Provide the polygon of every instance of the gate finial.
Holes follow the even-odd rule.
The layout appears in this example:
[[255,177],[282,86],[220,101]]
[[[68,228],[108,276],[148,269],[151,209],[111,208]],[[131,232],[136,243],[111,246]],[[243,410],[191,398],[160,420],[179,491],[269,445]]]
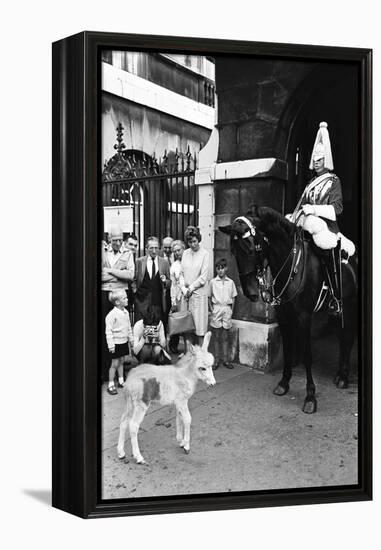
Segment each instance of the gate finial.
[[118,154],[121,154],[126,147],[124,143],[123,142],[123,132],[124,128],[120,122],[119,122],[116,129],[117,135],[117,142],[114,146],[114,149],[116,149]]

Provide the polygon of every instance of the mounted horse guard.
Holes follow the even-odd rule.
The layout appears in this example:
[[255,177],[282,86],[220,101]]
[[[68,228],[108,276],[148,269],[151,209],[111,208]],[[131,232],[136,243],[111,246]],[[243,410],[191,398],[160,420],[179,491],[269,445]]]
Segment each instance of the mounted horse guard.
[[337,175],[333,173],[333,162],[327,122],[321,122],[316,137],[311,157],[309,168],[315,171],[315,175],[306,186],[299,201],[292,215],[286,217],[312,235],[312,239],[316,245],[326,271],[326,282],[330,297],[328,307],[331,314],[340,316],[343,323],[342,294],[342,261],[347,262],[349,257],[355,253],[355,246],[350,240],[340,233],[337,218],[343,212],[343,206],[341,182]]
[[[300,226],[293,223],[272,208],[260,207],[253,205],[244,216],[238,216],[231,225],[218,228],[223,232],[230,235],[232,253],[236,258],[241,285],[244,295],[253,302],[258,299],[258,290],[264,302],[275,307],[283,344],[284,365],[282,377],[273,392],[280,397],[288,392],[293,368],[300,361],[305,366],[307,383],[306,387],[307,393],[302,410],[306,413],[315,413],[317,409],[316,390],[312,374],[311,325],[313,314],[323,306],[326,274],[316,247]],[[355,332],[357,300],[357,284],[355,272],[350,262],[343,264],[343,308],[342,318],[344,322],[340,322],[341,316],[334,316],[334,324],[339,342],[339,364],[333,381],[339,389],[348,387],[350,353],[353,345]]]
[[293,214],[285,217],[271,208],[252,206],[244,216],[237,216],[231,225],[218,228],[223,232],[230,235],[231,251],[236,258],[243,294],[252,301],[258,300],[258,289],[263,301],[275,307],[283,342],[284,365],[282,378],[272,393],[279,396],[285,395],[288,391],[293,368],[300,358],[306,369],[307,393],[303,407],[305,413],[316,413],[317,407],[312,370],[311,335],[311,323],[313,314],[323,307],[329,289],[330,295],[328,310],[334,314],[334,324],[339,342],[339,365],[333,381],[339,389],[348,387],[350,353],[354,342],[357,304],[357,281],[351,258],[355,251],[354,244],[340,233],[336,218],[342,212],[342,197],[340,179],[332,172],[333,166],[327,124],[321,122],[311,158],[311,165],[317,174],[306,187]]

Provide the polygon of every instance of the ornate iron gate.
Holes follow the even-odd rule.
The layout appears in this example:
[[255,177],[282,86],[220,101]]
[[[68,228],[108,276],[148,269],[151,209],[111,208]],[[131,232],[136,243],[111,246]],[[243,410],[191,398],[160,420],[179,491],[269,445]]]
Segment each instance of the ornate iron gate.
[[128,220],[128,232],[137,234],[141,254],[144,249],[144,243],[147,237],[151,235],[157,236],[160,240],[168,234],[174,238],[183,239],[185,228],[189,225],[198,225],[198,195],[194,180],[196,165],[196,156],[191,154],[189,148],[185,154],[177,151],[173,153],[165,153],[161,160],[136,150],[127,150],[123,140],[123,126],[119,123],[117,127],[117,142],[114,146],[117,152],[105,164],[102,176],[102,184],[104,215],[108,214],[108,209],[125,215]]

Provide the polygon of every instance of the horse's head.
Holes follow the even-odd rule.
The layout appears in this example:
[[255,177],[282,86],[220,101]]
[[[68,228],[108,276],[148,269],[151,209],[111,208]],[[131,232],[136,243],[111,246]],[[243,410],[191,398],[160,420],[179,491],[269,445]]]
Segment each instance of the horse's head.
[[256,279],[258,268],[262,268],[263,260],[263,251],[266,246],[266,239],[260,230],[261,222],[256,208],[251,208],[246,216],[240,216],[235,219],[231,225],[218,227],[222,232],[230,235],[230,245],[231,251],[236,259],[241,284],[244,295],[253,302],[257,301],[259,296],[258,285]]
[[223,232],[230,235],[231,252],[236,258],[243,294],[252,301],[257,301],[259,292],[256,278],[258,269],[262,269],[265,256],[269,260],[270,252],[279,254],[288,253],[292,244],[295,231],[295,225],[289,221],[277,211],[268,207],[259,207],[251,205],[245,216],[238,216],[231,225],[223,226],[218,228]]

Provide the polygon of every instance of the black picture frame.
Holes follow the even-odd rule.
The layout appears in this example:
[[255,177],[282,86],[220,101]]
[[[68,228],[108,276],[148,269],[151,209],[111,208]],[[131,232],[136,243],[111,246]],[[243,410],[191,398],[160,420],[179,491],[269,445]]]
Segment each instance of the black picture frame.
[[[53,506],[84,518],[213,510],[368,500],[372,499],[372,211],[372,50],[365,49],[252,42],[178,37],[90,32],[84,32],[53,43],[53,388]],[[98,182],[100,176],[99,99],[100,89],[100,51],[105,48],[159,51],[188,52],[212,56],[219,53],[238,55],[254,55],[266,58],[308,59],[358,63],[360,70],[361,162],[360,247],[361,253],[359,294],[361,302],[358,333],[361,340],[359,388],[359,451],[358,484],[354,486],[197,495],[102,501],[100,497],[100,404],[97,369],[98,304],[99,272],[99,234],[98,214],[100,199]]]

